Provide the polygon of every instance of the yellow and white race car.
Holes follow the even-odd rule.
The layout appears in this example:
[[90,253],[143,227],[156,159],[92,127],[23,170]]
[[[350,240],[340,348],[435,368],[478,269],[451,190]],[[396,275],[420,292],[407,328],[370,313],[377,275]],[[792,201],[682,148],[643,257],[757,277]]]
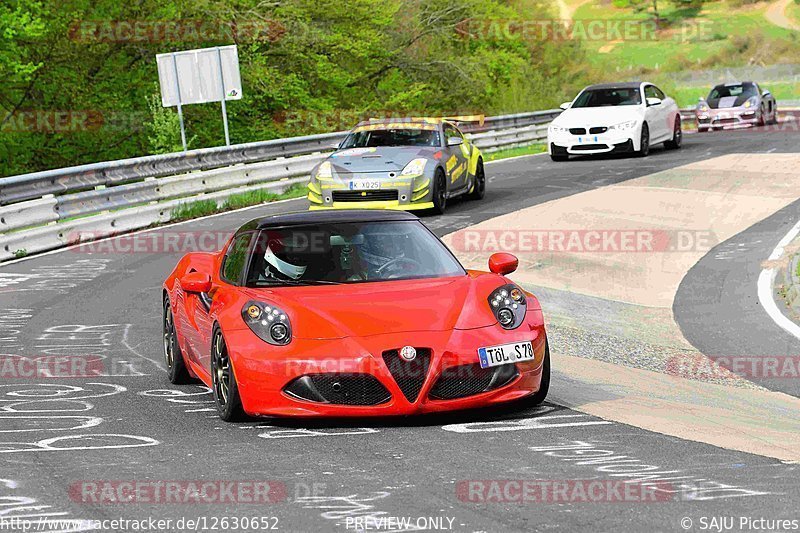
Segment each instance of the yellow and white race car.
[[471,199],[483,199],[485,192],[485,175],[482,155],[479,149],[468,141],[453,120],[438,118],[371,119],[358,124],[347,136],[332,154],[312,170],[308,195],[311,210],[353,208],[412,210],[428,209],[438,213],[444,213],[448,199],[463,195]]

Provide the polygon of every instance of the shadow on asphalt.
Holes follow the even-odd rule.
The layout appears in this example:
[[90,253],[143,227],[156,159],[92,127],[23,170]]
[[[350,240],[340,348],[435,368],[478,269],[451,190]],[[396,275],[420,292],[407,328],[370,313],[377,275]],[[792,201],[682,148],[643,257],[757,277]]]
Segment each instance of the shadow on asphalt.
[[416,415],[410,416],[347,418],[251,418],[248,422],[257,426],[264,425],[271,427],[279,427],[303,429],[327,429],[360,427],[380,428],[403,427],[422,427],[469,423],[514,420],[538,416],[551,415],[556,412],[567,410],[567,408],[546,402],[536,407],[523,407],[517,404],[443,413]]

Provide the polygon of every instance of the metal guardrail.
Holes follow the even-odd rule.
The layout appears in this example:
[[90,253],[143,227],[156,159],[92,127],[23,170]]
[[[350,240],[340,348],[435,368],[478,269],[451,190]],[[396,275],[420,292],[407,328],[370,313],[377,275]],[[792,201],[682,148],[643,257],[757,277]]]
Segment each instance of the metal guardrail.
[[[313,167],[344,138],[346,131],[307,136],[99,163],[0,178],[0,261],[138,229],[170,221],[174,207],[201,200],[215,201],[220,206],[232,194],[258,190],[281,192],[296,183],[304,182]],[[464,129],[477,146],[487,151],[546,139],[546,125],[562,111],[549,110],[485,118],[483,124],[469,124]]]
[[[336,132],[326,134],[280,139],[223,147],[219,147],[91,164],[0,178],[0,206],[31,199],[48,194],[59,194],[102,186],[109,187],[149,177],[169,176],[192,171],[210,169],[329,151],[343,139],[347,132]],[[549,122],[559,114],[561,110],[551,110],[492,117],[487,117],[482,125],[470,125],[463,130],[470,133],[518,127]]]

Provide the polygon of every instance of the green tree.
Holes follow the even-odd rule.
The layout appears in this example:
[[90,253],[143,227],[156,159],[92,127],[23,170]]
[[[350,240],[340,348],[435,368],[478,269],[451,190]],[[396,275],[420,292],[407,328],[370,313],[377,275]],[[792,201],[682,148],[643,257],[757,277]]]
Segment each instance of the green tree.
[[[238,143],[348,128],[358,119],[379,112],[436,114],[462,112],[493,114],[551,107],[572,96],[585,80],[581,64],[584,54],[578,42],[553,42],[512,31],[466,37],[459,29],[466,20],[506,28],[517,22],[555,18],[553,3],[543,0],[288,0],[266,3],[261,0],[139,0],[130,3],[113,0],[42,0],[35,2],[0,0],[0,67],[3,78],[0,106],[7,125],[0,128],[0,176],[180,149],[180,139],[174,110],[159,107],[155,55],[162,52],[237,43],[243,84],[243,99],[228,103],[231,141]],[[219,104],[184,106],[186,129],[195,149],[224,143]],[[136,38],[120,30],[119,20],[138,22],[146,38]],[[197,21],[217,30],[198,34],[187,31]],[[57,113],[67,114],[67,123],[54,125],[48,119]],[[180,29],[164,36],[153,29],[167,24]],[[42,120],[20,121],[20,113],[27,113]]]

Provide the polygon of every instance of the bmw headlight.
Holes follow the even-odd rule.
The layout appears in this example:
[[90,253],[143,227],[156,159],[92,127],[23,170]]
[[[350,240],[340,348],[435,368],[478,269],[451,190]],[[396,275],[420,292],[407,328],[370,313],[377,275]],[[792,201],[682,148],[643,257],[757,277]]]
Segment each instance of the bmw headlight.
[[517,286],[513,284],[508,284],[497,288],[490,294],[488,301],[491,309],[495,317],[503,328],[511,330],[518,327],[523,323],[527,309],[527,302],[523,291]]
[[609,130],[624,131],[630,130],[636,128],[638,122],[635,120],[631,120],[614,125],[609,127]]
[[758,105],[758,96],[754,96],[750,98],[744,103],[744,107],[749,109],[750,108]]
[[332,179],[332,167],[330,161],[326,161],[321,163],[317,170],[316,175],[315,175],[317,179]]
[[419,175],[423,174],[425,167],[427,163],[427,159],[423,158],[417,158],[408,163],[404,168],[401,173],[401,175]]
[[242,308],[242,316],[245,322],[252,331],[261,339],[270,344],[279,346],[288,344],[291,340],[292,332],[290,323],[286,314],[280,309],[272,305],[266,303],[254,301],[250,301]]

